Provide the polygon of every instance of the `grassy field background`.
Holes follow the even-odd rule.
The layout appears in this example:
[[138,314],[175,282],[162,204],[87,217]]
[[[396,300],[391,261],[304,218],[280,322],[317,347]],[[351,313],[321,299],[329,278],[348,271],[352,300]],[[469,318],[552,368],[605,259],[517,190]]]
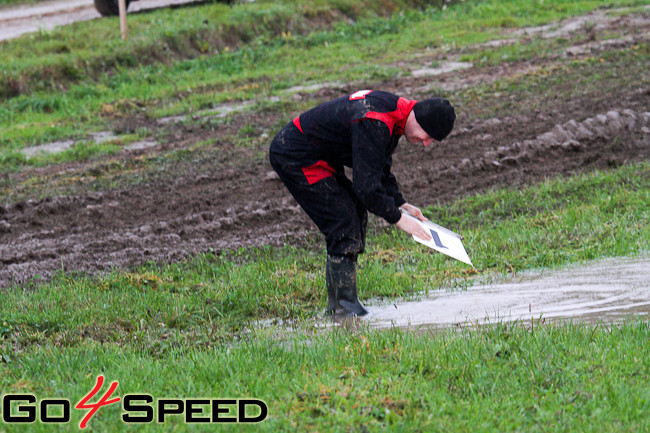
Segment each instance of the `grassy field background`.
[[[129,22],[131,38],[124,44],[115,33],[119,27],[115,18],[76,23],[46,34],[31,34],[15,40],[0,42],[0,127],[4,131],[0,139],[0,160],[7,168],[26,161],[16,151],[23,147],[71,137],[83,142],[89,132],[110,129],[113,118],[137,115],[156,118],[210,108],[222,102],[253,99],[265,100],[292,86],[307,82],[368,81],[398,77],[404,69],[402,64],[422,50],[439,50],[450,55],[462,52],[464,47],[504,37],[504,30],[536,25],[602,8],[618,8],[645,5],[648,1],[636,0],[605,2],[595,0],[575,2],[560,0],[549,1],[465,2],[442,9],[434,5],[423,9],[412,8],[419,1],[364,2],[350,1],[328,2],[311,0],[296,8],[291,2],[269,1],[233,5],[213,4],[183,9],[163,10],[133,15]],[[547,54],[571,42],[566,40],[482,51],[463,57],[488,64]],[[299,62],[286,62],[298,52],[303,60]]]
[[[648,430],[648,363],[648,322],[632,321],[624,325],[598,328],[583,325],[543,326],[532,330],[520,325],[500,325],[474,330],[419,334],[400,330],[347,332],[337,331],[318,336],[274,337],[263,333],[250,335],[236,344],[209,348],[175,349],[158,356],[133,348],[90,341],[82,347],[36,348],[21,363],[21,375],[5,372],[0,378],[3,388],[31,390],[41,395],[82,398],[95,385],[95,374],[103,373],[107,381],[120,380],[116,395],[147,392],[160,398],[205,397],[237,398],[255,396],[269,405],[269,419],[258,425],[186,425],[180,416],[169,416],[168,425],[122,425],[119,404],[102,408],[89,423],[89,431],[226,431],[405,431],[413,432],[450,431],[579,431],[636,432]],[[29,426],[29,431],[75,431],[82,415],[75,410],[72,424],[57,429],[39,424]],[[17,426],[2,426],[7,431],[28,431]]]
[[[620,324],[506,324],[442,332],[353,328],[322,329],[316,325],[325,307],[324,248],[315,234],[299,245],[209,251],[178,263],[153,263],[91,276],[62,269],[53,279],[2,289],[0,307],[0,389],[2,394],[28,392],[43,398],[69,398],[73,404],[90,391],[98,374],[120,382],[117,394],[150,393],[156,397],[261,398],[269,405],[269,419],[260,425],[229,427],[244,431],[528,431],[641,432],[650,430],[650,357],[648,316],[632,317]],[[268,126],[245,125],[220,137],[238,149],[250,149],[223,164],[255,163],[263,158],[261,134],[272,135],[294,114],[314,101],[294,99],[285,92],[294,85],[337,81],[381,83],[403,77],[431,53],[487,67],[519,61],[550,60],[551,66],[441,93],[453,96],[469,119],[512,115],[528,107],[550,111],[553,104],[589,93],[607,95],[632,86],[648,86],[647,42],[575,60],[562,55],[572,38],[532,38],[526,43],[502,46],[480,46],[524,26],[544,24],[596,10],[620,15],[646,13],[647,1],[544,0],[464,1],[447,5],[418,1],[357,2],[352,0],[291,2],[266,0],[232,6],[213,4],[130,15],[130,40],[122,44],[114,18],[85,22],[0,43],[0,196],[5,204],[46,196],[139,185],[164,172],[172,165],[196,161],[213,141],[197,138],[190,147],[124,161],[110,159],[127,143],[149,137],[168,143],[175,139],[168,129],[153,127],[158,118],[212,108],[223,102],[255,100],[248,110],[283,119]],[[523,186],[494,189],[425,208],[427,217],[462,234],[476,270],[421,247],[399,230],[372,225],[367,253],[360,258],[359,282],[361,299],[412,297],[439,289],[459,290],[515,271],[552,268],[608,257],[642,255],[650,250],[650,164],[646,161],[567,175]],[[220,431],[221,427],[184,424],[180,417],[171,417],[170,425],[125,425],[119,420],[121,409],[114,404],[99,411],[87,431]],[[45,176],[31,170],[91,160],[109,167],[87,181]],[[78,144],[66,153],[27,160],[20,149],[60,139],[74,139]],[[72,423],[60,426],[0,424],[0,431],[76,431],[83,414],[74,410]],[[116,131],[116,139],[97,146],[86,134],[106,130]],[[255,326],[259,319],[293,320],[294,328]],[[134,127],[123,125],[124,119],[138,119]],[[182,125],[206,124],[191,118]],[[298,51],[300,62],[286,62]],[[227,117],[214,128],[229,127]]]

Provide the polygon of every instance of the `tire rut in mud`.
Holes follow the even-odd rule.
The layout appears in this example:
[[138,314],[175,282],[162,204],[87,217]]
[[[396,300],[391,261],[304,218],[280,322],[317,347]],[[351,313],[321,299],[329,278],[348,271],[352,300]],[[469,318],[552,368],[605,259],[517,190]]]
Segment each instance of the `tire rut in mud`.
[[[25,283],[38,274],[45,280],[59,270],[95,273],[117,268],[123,269],[149,262],[174,262],[200,252],[252,246],[279,245],[316,231],[315,227],[292,199],[266,161],[245,167],[204,168],[197,174],[182,173],[177,177],[129,188],[25,201],[0,207],[0,286]],[[649,95],[643,95],[634,103],[593,114],[595,107],[602,109],[604,104],[573,103],[568,112],[551,115],[535,114],[491,119],[465,124],[461,120],[448,140],[426,150],[402,143],[394,157],[394,171],[406,198],[419,205],[434,204],[502,185],[524,185],[549,176],[568,174],[595,167],[607,167],[650,158],[650,113],[644,111]],[[559,124],[552,119],[570,119]]]

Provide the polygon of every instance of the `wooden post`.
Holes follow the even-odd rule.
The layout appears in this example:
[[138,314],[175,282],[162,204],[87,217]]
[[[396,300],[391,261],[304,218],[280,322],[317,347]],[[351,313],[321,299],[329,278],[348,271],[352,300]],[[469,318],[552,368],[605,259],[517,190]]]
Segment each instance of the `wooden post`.
[[126,4],[125,0],[118,0],[119,14],[120,18],[120,22],[122,37],[122,38],[125,42],[127,38],[127,32],[126,9]]

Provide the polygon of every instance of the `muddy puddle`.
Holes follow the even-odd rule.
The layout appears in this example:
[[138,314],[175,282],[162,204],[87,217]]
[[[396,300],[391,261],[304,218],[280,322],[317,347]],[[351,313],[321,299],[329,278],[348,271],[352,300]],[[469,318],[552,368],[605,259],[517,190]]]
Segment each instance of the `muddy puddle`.
[[645,255],[637,258],[611,259],[594,262],[584,266],[573,266],[559,271],[531,272],[508,278],[500,282],[477,286],[459,291],[436,290],[419,300],[408,302],[393,302],[389,304],[367,306],[370,313],[361,320],[374,328],[407,327],[444,328],[515,321],[532,322],[567,319],[576,322],[599,323],[615,323],[631,316],[649,317],[650,311],[650,256]]
[[75,144],[74,140],[64,140],[26,148],[21,149],[21,152],[28,158],[34,157],[39,154],[48,154],[59,153],[69,149]]
[[447,61],[449,62],[444,62],[436,67],[417,69],[411,71],[412,76],[417,77],[433,76],[445,74],[454,71],[462,69],[468,69],[473,67],[473,63],[467,62]]

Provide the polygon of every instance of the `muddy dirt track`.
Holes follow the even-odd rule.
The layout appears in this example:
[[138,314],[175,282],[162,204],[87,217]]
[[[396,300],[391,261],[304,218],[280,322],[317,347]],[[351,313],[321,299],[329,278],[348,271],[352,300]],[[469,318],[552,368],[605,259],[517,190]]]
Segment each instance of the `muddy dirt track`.
[[[132,187],[79,191],[75,194],[9,203],[0,207],[0,286],[25,283],[37,275],[46,278],[59,270],[95,273],[116,268],[125,269],[147,262],[177,261],[199,252],[298,242],[307,235],[312,236],[317,231],[274,174],[264,154],[268,143],[251,150],[219,142],[219,132],[196,131],[179,126],[179,141],[152,150],[159,153],[188,144],[193,133],[202,139],[210,135],[217,139],[214,147],[206,150],[196,160],[180,162],[142,180]],[[650,159],[650,90],[638,87],[620,89],[614,100],[610,95],[584,95],[554,105],[553,109],[524,111],[512,116],[470,121],[460,112],[454,131],[446,141],[426,149],[402,141],[394,156],[394,171],[405,197],[414,204],[423,205],[447,202],[461,196],[504,185],[521,186],[552,176],[570,174],[595,168],[604,168]],[[427,79],[411,77],[402,80],[382,83],[380,88],[416,99],[428,96],[421,88]],[[88,162],[42,168],[15,176],[49,176],[56,172],[82,177],[97,168]],[[232,116],[232,125],[260,124],[269,126],[276,125],[287,116],[271,113],[262,119],[256,114],[243,112]],[[470,69],[460,74],[441,76],[438,81],[453,88],[455,80],[480,81],[487,73]],[[340,96],[359,89],[341,86],[302,96],[319,101]],[[509,74],[503,67],[496,67],[491,74]],[[122,159],[133,158],[137,153],[121,154]]]

